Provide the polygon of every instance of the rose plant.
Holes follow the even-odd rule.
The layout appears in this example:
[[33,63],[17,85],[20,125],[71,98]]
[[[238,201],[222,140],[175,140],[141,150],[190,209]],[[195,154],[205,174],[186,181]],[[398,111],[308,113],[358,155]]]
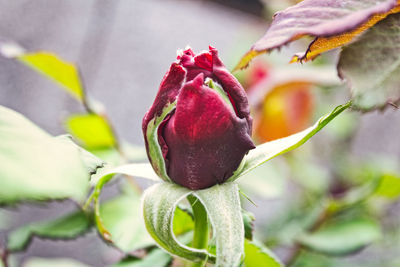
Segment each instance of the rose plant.
[[[251,136],[252,122],[247,98],[243,88],[233,75],[229,73],[218,57],[217,50],[211,46],[209,50],[196,55],[190,48],[183,51],[178,51],[177,61],[172,64],[162,81],[154,103],[143,119],[143,130],[148,156],[154,170],[164,181],[178,184],[188,189],[170,184],[160,184],[146,190],[144,197],[144,215],[147,229],[160,246],[175,255],[201,263],[208,260],[214,262],[214,256],[207,251],[208,238],[207,213],[212,225],[217,248],[216,261],[217,266],[237,266],[243,253],[243,220],[241,215],[238,188],[234,180],[262,163],[303,143],[337,115],[351,105],[349,104],[339,107],[322,119],[314,126],[295,135],[262,145],[255,149]],[[171,225],[175,207],[185,196],[191,202],[195,218],[195,228],[193,248],[180,244],[171,231],[165,229],[165,225]],[[160,213],[165,216],[160,218]]]

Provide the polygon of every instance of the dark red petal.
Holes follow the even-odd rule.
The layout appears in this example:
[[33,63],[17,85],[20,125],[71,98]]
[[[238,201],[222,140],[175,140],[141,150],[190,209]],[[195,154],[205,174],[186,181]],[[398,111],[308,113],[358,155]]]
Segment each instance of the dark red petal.
[[241,85],[238,81],[226,68],[219,58],[218,53],[216,49],[210,46],[210,51],[212,55],[213,69],[213,75],[217,81],[229,95],[233,103],[239,117],[246,119],[249,126],[249,134],[251,134],[252,124],[252,119],[250,116],[250,108],[248,102],[247,96],[245,91]]
[[173,113],[173,112],[169,114],[166,117],[159,126],[158,129],[157,133],[158,141],[159,144],[161,149],[162,155],[165,161],[165,165],[168,166],[167,153],[168,155],[168,147],[164,139],[163,135],[164,129],[171,116]]
[[195,54],[191,48],[186,48],[188,49],[184,50],[183,54],[186,55],[188,55],[194,57],[195,55]]
[[208,52],[204,52],[194,57],[194,62],[197,67],[202,68],[211,72],[212,70],[212,54]]
[[[154,118],[161,115],[163,108],[167,106],[170,103],[174,102],[185,79],[186,70],[176,63],[173,63],[168,72],[164,76],[159,88],[159,90],[153,104],[144,117],[142,123],[142,130],[145,137],[146,150],[148,151],[147,133],[146,133],[149,122]],[[166,154],[168,148],[161,139],[161,143],[163,154]],[[151,158],[149,157],[149,158],[151,162]]]
[[183,54],[178,63],[182,65],[187,71],[187,76],[186,81],[190,81],[195,78],[198,74],[203,73],[205,77],[208,77],[219,83],[227,93],[237,114],[240,118],[245,118],[249,126],[249,134],[251,134],[252,128],[252,119],[250,116],[250,110],[245,90],[237,80],[226,68],[219,58],[217,49],[216,49],[209,45],[209,52],[204,52],[196,56],[191,49],[189,54],[189,52]]
[[186,72],[184,68],[177,63],[173,63],[168,72],[164,76],[153,104],[149,110],[143,118],[142,127],[144,134],[148,124],[150,120],[157,116],[160,116],[164,107],[170,103],[174,102],[184,81]]
[[195,55],[192,49],[190,48],[189,48],[180,53],[182,53],[183,54],[179,54],[176,58],[178,60],[178,64],[184,65],[187,64],[192,64],[189,62],[192,62]]
[[206,77],[211,77],[212,79],[212,56],[210,52],[204,52],[196,56],[190,48],[191,53],[184,53],[189,50],[186,50],[184,51],[182,56],[179,58],[178,56],[178,63],[182,65],[187,71],[187,76],[186,81],[190,81],[196,77],[199,73],[203,73]]
[[191,189],[202,189],[226,181],[238,167],[244,156],[249,150],[255,147],[248,133],[249,131],[247,121],[238,117],[216,92],[203,84],[204,74],[199,74],[194,80],[184,85],[179,94],[176,110],[164,128],[163,136],[168,148],[167,158],[169,162],[168,175],[174,182]]

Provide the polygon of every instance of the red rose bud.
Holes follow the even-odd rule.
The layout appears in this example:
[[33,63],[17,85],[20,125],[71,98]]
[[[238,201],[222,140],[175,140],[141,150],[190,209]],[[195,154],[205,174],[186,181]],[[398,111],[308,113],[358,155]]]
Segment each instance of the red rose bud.
[[252,123],[247,97],[243,87],[225,67],[220,60],[216,48],[209,47],[209,51],[195,55],[190,48],[180,53],[164,77],[153,105],[144,117],[142,126],[145,139],[148,157],[155,171],[162,179],[174,182],[190,189],[201,189],[225,182],[229,178],[242,166],[242,161],[246,153],[255,147],[251,139]]

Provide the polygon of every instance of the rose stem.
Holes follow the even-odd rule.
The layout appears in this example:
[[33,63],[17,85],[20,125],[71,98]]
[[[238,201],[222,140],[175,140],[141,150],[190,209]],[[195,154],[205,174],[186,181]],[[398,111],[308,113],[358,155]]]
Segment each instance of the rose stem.
[[[192,207],[194,219],[194,235],[192,243],[192,248],[203,249],[207,249],[208,245],[209,237],[209,224],[208,219],[207,212],[202,204],[195,196],[189,195],[187,198],[190,203]],[[205,266],[207,260],[204,261],[191,263],[189,266],[194,267],[200,267]]]

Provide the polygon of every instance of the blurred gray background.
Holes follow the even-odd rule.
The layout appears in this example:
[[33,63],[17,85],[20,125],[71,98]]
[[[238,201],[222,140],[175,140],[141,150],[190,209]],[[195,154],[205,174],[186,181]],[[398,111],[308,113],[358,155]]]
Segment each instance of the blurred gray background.
[[[89,94],[104,104],[120,136],[124,139],[138,145],[143,145],[141,130],[141,119],[153,100],[162,77],[175,57],[175,50],[190,45],[196,51],[207,49],[210,44],[218,48],[223,61],[232,66],[257,38],[266,30],[267,22],[254,12],[245,12],[208,1],[160,0],[96,0],[77,1],[23,0],[0,0],[0,40],[13,40],[30,50],[45,50],[54,52],[66,60],[78,63],[81,68],[87,89]],[[54,83],[41,76],[15,61],[0,58],[0,104],[19,111],[40,126],[55,135],[63,133],[62,121],[69,113],[83,111],[82,107]],[[400,158],[400,112],[391,110],[382,114],[375,112],[363,116],[352,152],[363,156],[369,154],[385,153],[394,157]],[[35,238],[26,253],[19,255],[23,258],[31,256],[72,257],[92,266],[103,266],[121,256],[118,251],[109,249],[96,238],[96,233],[92,232],[72,243],[45,241]],[[30,205],[22,205],[8,213],[17,217],[13,222],[13,227],[21,226],[23,222],[44,219],[48,214],[47,208]],[[52,203],[53,214],[62,214],[73,209],[73,203]],[[92,256],[99,250],[107,251],[101,258]],[[0,235],[0,243],[4,243],[4,235]]]

